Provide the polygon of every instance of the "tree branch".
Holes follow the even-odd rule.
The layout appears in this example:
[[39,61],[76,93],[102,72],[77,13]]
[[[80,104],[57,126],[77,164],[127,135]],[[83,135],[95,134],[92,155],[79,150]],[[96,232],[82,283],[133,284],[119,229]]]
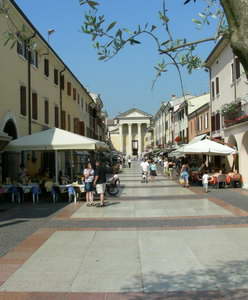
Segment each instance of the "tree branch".
[[200,40],[196,41],[187,43],[184,43],[184,44],[169,48],[165,50],[160,49],[160,54],[166,54],[170,52],[175,51],[179,49],[187,47],[196,45],[202,43],[204,43],[210,41],[216,41],[217,38],[215,37],[209,37],[211,38],[207,38]]

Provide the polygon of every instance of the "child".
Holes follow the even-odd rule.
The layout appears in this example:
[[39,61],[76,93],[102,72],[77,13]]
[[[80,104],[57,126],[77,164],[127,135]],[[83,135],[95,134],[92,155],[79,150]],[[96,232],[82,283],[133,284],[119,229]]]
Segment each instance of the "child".
[[202,177],[202,181],[203,187],[206,193],[208,192],[208,182],[210,178],[206,171],[205,171]]

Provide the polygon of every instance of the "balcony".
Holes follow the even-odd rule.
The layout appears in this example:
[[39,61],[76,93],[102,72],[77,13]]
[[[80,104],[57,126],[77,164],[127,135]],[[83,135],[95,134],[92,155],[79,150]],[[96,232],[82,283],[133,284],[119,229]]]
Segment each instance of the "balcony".
[[237,124],[242,123],[248,121],[248,103],[246,103],[243,105],[239,104],[241,105],[237,109],[232,112],[226,113],[223,114],[224,120],[224,127],[227,128]]

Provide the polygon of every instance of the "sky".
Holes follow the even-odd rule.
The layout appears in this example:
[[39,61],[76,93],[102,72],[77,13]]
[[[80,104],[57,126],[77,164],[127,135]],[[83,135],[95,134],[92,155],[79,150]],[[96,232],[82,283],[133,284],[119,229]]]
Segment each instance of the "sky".
[[[80,31],[83,22],[84,10],[77,0],[16,0],[16,2],[39,31],[46,39],[49,28],[57,30],[50,38],[50,44],[78,78],[89,91],[100,94],[104,104],[104,108],[111,117],[135,107],[153,115],[159,108],[162,101],[167,101],[174,94],[178,96],[182,95],[178,77],[175,67],[171,67],[165,75],[161,77],[152,90],[152,83],[155,77],[154,67],[162,58],[157,52],[153,41],[146,38],[141,38],[142,44],[137,46],[128,46],[115,57],[107,62],[99,61],[95,50],[92,46],[91,38]],[[100,8],[108,22],[117,21],[119,26],[135,30],[137,24],[159,24],[158,12],[162,6],[162,0],[104,0]],[[184,0],[167,0],[166,3],[171,21],[173,33],[177,39],[186,37],[190,40],[196,40],[203,37],[212,35],[213,30],[212,26],[198,30],[192,20],[201,10],[203,3],[193,4],[183,5]],[[183,78],[185,91],[195,95],[199,95],[209,90],[208,72],[201,70],[197,70],[191,75],[183,71]],[[198,53],[204,60],[213,48],[215,43],[208,43],[199,47]],[[159,33],[165,36],[165,31]]]

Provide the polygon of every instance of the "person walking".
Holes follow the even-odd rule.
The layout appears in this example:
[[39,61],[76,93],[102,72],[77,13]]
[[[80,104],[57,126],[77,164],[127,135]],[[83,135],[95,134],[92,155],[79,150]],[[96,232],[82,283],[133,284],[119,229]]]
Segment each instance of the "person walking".
[[140,167],[141,165],[142,175],[142,181],[146,182],[147,184],[148,182],[148,177],[149,167],[149,163],[146,158],[145,160],[141,162]]
[[93,191],[93,186],[94,174],[94,170],[92,167],[91,163],[89,162],[84,170],[85,189],[86,195],[86,205],[89,206],[94,206]]
[[202,177],[202,180],[203,188],[207,194],[208,192],[208,182],[210,178],[206,171],[204,171],[204,173]]
[[104,197],[106,186],[106,178],[107,170],[105,166],[99,161],[96,161],[96,166],[94,182],[94,186],[96,186],[96,190],[99,195],[100,193],[100,207],[101,207],[105,206],[104,201]]
[[168,161],[166,158],[163,163],[164,173],[166,175],[168,175]]
[[184,187],[189,187],[189,165],[186,163],[185,162],[182,166],[181,171],[181,177],[183,178],[184,182]]
[[155,181],[154,180],[157,175],[157,167],[155,162],[153,161],[152,160],[150,167],[150,173],[151,181]]
[[128,161],[128,165],[130,169],[131,167],[131,158],[129,156]]

